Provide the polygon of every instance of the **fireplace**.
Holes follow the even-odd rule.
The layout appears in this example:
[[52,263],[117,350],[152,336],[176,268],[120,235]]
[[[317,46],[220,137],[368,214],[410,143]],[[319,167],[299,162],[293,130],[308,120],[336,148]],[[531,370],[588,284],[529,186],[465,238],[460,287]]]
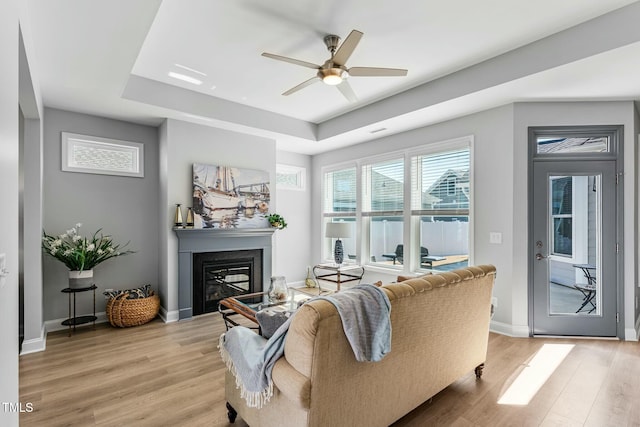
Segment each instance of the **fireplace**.
[[[190,319],[193,315],[216,310],[219,297],[225,296],[223,292],[233,289],[241,293],[263,290],[262,286],[270,280],[272,268],[272,236],[275,229],[196,229],[174,228],[178,241],[178,311],[177,316],[178,320]],[[216,260],[210,259],[207,254],[223,255],[235,253],[227,260],[232,264],[225,267]],[[210,289],[195,290],[194,284],[197,280],[197,275],[202,276],[205,282],[209,281]],[[246,261],[246,253],[256,251],[256,258],[251,257],[254,261]],[[196,263],[201,262],[209,266],[205,269]],[[249,276],[251,283],[247,285],[245,276]],[[205,256],[201,261],[195,260],[201,256]],[[239,255],[240,260],[233,258]]]
[[223,298],[257,292],[261,292],[263,288],[262,271],[263,250],[258,248],[253,250],[220,251],[219,252],[193,253],[193,315],[197,315],[217,311],[219,301]]

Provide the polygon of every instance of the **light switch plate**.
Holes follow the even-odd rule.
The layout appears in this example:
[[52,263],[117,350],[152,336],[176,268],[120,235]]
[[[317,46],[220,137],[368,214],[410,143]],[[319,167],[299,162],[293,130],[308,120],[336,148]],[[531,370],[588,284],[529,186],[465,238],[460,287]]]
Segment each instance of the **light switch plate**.
[[490,232],[490,243],[495,244],[502,244],[502,233],[500,232]]
[[6,279],[5,278],[8,273],[6,269],[6,255],[7,254],[4,253],[0,254],[0,288],[4,287],[6,283]]

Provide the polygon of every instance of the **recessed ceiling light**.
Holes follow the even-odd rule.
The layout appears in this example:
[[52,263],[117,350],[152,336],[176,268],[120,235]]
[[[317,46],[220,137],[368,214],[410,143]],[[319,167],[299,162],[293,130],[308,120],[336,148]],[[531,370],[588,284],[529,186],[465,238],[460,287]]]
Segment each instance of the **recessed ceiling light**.
[[387,130],[387,128],[383,127],[382,128],[374,129],[376,130],[371,130],[370,133],[373,134]]
[[201,85],[202,81],[198,79],[182,74],[173,72],[169,72],[168,75],[170,77],[190,83],[197,85]]
[[213,122],[213,119],[206,117],[201,116],[188,113],[182,113],[183,116],[194,119],[206,121],[211,122]]
[[175,66],[191,72],[202,75],[203,76],[207,76],[207,74],[205,73],[194,69],[180,64],[174,63]]

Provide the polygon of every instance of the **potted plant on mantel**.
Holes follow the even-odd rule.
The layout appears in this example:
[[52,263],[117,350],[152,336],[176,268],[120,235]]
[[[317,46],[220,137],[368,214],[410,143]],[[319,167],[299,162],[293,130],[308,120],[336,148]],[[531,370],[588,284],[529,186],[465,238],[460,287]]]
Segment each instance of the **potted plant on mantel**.
[[279,229],[283,229],[287,227],[287,224],[285,220],[281,215],[274,213],[269,215],[268,216],[267,218],[272,228],[273,227]]
[[69,287],[75,289],[90,286],[93,282],[93,268],[99,264],[111,258],[126,255],[135,252],[130,250],[123,250],[128,244],[123,245],[115,244],[110,236],[101,234],[101,229],[95,232],[91,238],[82,237],[79,233],[79,228],[83,224],[79,223],[61,235],[55,236],[49,235],[43,230],[42,248],[44,252],[62,262],[69,270]]

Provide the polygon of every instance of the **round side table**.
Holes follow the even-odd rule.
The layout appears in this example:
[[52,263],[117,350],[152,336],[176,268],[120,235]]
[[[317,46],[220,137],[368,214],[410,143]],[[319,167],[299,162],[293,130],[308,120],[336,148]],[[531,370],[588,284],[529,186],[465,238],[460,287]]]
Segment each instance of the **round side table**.
[[[77,325],[93,322],[93,327],[95,330],[95,322],[97,318],[95,314],[95,291],[98,287],[94,284],[90,286],[81,288],[64,288],[61,292],[68,294],[68,318],[62,322],[62,325],[69,327],[69,337],[75,330]],[[76,294],[87,291],[93,291],[93,315],[80,316],[76,316]],[[72,302],[72,294],[73,296],[73,305]]]

